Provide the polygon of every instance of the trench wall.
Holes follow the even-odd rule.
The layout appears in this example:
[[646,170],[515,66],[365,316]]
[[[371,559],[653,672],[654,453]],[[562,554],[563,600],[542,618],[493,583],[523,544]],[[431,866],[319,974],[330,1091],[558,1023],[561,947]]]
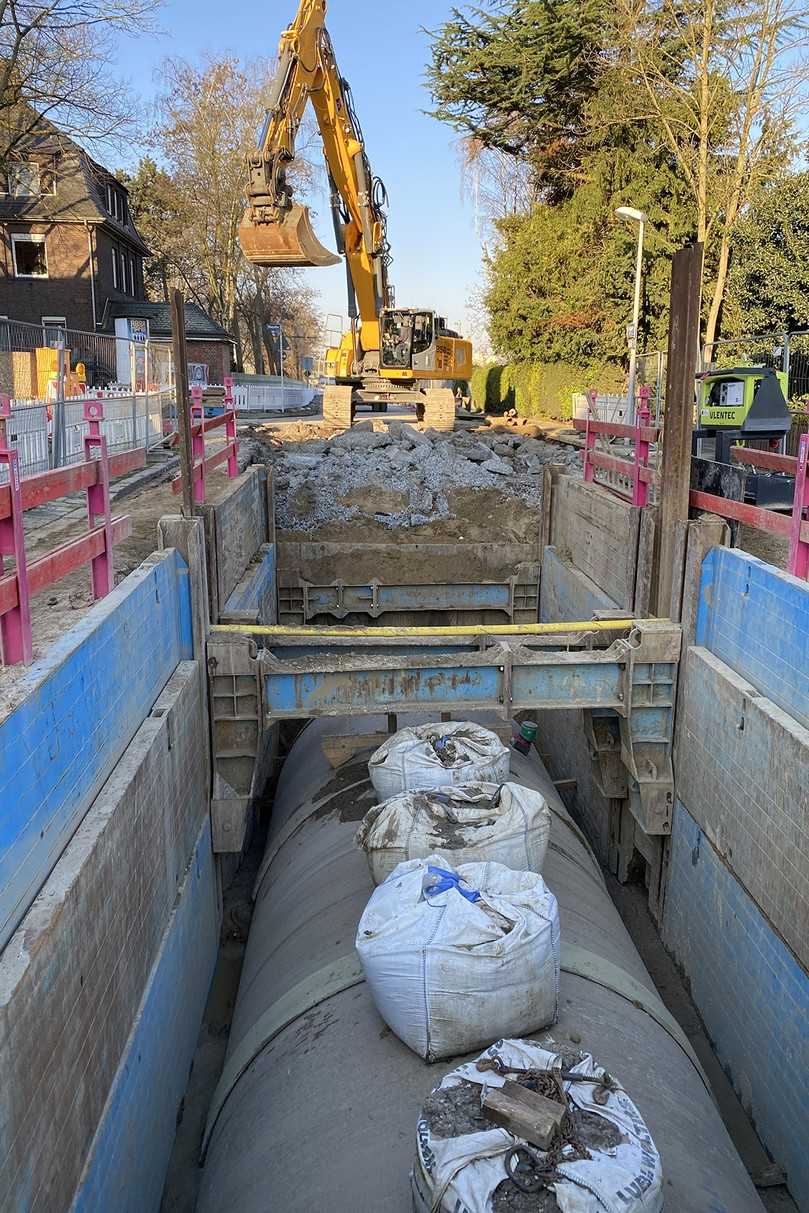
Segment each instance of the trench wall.
[[801,1208],[809,1208],[809,1158],[806,1151],[809,1097],[805,1079],[809,1069],[809,679],[809,586],[744,553],[715,547],[703,561],[695,640],[686,653],[675,749],[676,801],[662,927],[663,939],[690,981],[692,993],[720,1059],[768,1149],[787,1172],[790,1190]]
[[[205,594],[204,559],[190,567],[174,547],[152,556],[28,672],[15,708],[2,720],[2,894],[9,931],[0,961],[0,1208],[13,1210],[118,1209],[157,1210],[178,1111],[215,962],[218,940],[218,895],[210,837],[205,684],[198,653],[199,605]],[[28,822],[41,822],[32,858]]]
[[[647,614],[654,533],[654,511],[640,510],[600,489],[566,474],[545,477],[545,544],[542,556],[539,621],[544,622],[591,620],[598,612],[632,611],[639,615]],[[569,802],[583,824],[602,862],[608,863],[615,832],[621,826],[620,799],[604,794],[583,727],[583,713],[578,710],[537,712],[539,748],[555,778],[575,777],[578,785]]]

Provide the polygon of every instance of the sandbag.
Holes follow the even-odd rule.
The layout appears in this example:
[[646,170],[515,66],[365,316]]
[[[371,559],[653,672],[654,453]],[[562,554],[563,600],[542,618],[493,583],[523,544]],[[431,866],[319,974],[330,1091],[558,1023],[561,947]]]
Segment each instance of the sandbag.
[[493,732],[471,722],[441,722],[403,728],[376,750],[369,760],[369,774],[374,787],[381,799],[387,799],[405,790],[439,787],[478,781],[504,782],[510,774],[510,751]]
[[435,854],[454,865],[491,860],[518,871],[541,872],[549,839],[551,814],[544,797],[539,791],[509,782],[499,786],[493,783],[481,783],[402,793],[370,809],[364,817],[355,839],[366,852],[372,877],[378,885],[402,862]]
[[467,864],[451,869],[438,855],[403,863],[373,892],[357,928],[356,947],[374,1003],[385,1022],[404,1043],[428,1061],[466,1053],[499,1035],[531,1032],[554,1021],[557,1014],[560,956],[560,933],[557,901],[537,873],[514,871],[498,863]]
[[[506,1039],[497,1041],[475,1061],[464,1064],[445,1077],[426,1100],[417,1124],[416,1159],[411,1177],[415,1213],[458,1213],[496,1213],[517,1208],[548,1208],[542,1194],[550,1189],[561,1213],[659,1213],[664,1208],[661,1160],[643,1119],[627,1093],[587,1054],[552,1051],[555,1042],[547,1041],[547,1049],[532,1041]],[[586,1081],[562,1081],[572,1116],[563,1127],[563,1137],[546,1151],[531,1146],[532,1155],[511,1153],[522,1141],[488,1119],[481,1105],[482,1090],[515,1081],[555,1098],[555,1082],[545,1076],[561,1063],[565,1073],[582,1076]],[[507,1173],[506,1165],[519,1165],[518,1180],[534,1188],[534,1203],[530,1203]],[[533,1078],[525,1074],[501,1073],[501,1065],[535,1072]]]

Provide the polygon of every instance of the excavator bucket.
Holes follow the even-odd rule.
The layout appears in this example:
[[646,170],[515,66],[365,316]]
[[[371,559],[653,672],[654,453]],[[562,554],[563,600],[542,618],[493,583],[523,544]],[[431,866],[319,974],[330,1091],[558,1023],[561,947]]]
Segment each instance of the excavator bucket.
[[239,229],[239,238],[244,255],[251,263],[267,267],[324,267],[338,264],[341,258],[323,246],[319,241],[312,228],[308,208],[296,204],[291,207],[283,222],[263,223],[254,223],[250,211],[246,211]]

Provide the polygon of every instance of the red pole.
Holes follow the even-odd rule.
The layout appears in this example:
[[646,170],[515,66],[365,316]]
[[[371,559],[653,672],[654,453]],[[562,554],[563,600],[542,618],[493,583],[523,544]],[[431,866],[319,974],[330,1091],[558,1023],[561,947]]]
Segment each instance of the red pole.
[[101,599],[114,589],[114,565],[109,482],[109,465],[106,437],[100,432],[100,423],[103,418],[103,404],[99,399],[84,402],[83,411],[84,418],[89,424],[89,434],[84,438],[85,457],[88,461],[93,459],[93,447],[99,450],[97,482],[87,487],[87,507],[88,529],[93,530],[99,517],[103,520],[104,538],[104,550],[91,560],[91,583],[94,599]]
[[27,564],[23,527],[23,512],[19,469],[18,452],[8,446],[6,422],[11,413],[11,402],[8,396],[0,395],[0,464],[5,463],[8,468],[10,496],[10,515],[0,520],[0,569],[2,569],[4,556],[14,556],[17,594],[17,605],[0,617],[0,635],[4,664],[30,663],[33,658],[33,649]]
[[643,440],[641,434],[643,428],[648,426],[650,421],[650,412],[648,404],[650,395],[650,388],[646,384],[639,389],[640,405],[636,413],[635,434],[635,458],[633,480],[633,506],[645,507],[648,502],[649,485],[641,478],[640,469],[648,467],[649,443]]
[[227,417],[226,426],[226,438],[229,445],[228,464],[228,477],[233,478],[239,475],[237,454],[238,450],[236,409],[232,391],[233,383],[232,376],[224,376],[225,391],[224,398],[224,405]]
[[[203,391],[201,385],[196,385],[191,388],[192,403],[191,407],[192,425],[192,456],[193,498],[198,505],[205,502],[205,449]],[[199,433],[194,433],[195,422],[199,422]],[[200,465],[195,464],[198,458]]]
[[809,462],[809,432],[804,432],[800,438],[798,451],[789,548],[788,571],[797,577],[809,579],[809,543],[801,539],[802,522],[805,514],[809,513],[809,475],[807,475],[807,462]]
[[583,475],[585,483],[592,483],[594,479],[594,469],[590,461],[590,455],[595,446],[596,440],[596,433],[590,430],[591,416],[596,410],[597,393],[592,389],[587,395],[589,404],[587,416],[585,435],[585,447],[583,455]]

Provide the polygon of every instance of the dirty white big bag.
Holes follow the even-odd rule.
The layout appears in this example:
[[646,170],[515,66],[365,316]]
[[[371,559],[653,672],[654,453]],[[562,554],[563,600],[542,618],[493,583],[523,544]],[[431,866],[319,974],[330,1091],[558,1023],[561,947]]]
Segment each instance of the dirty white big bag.
[[403,863],[373,893],[358,925],[356,947],[374,1003],[383,1019],[402,1041],[428,1061],[466,1053],[499,1036],[532,1032],[554,1021],[557,1013],[560,954],[560,933],[557,901],[537,873],[513,871],[498,863],[477,863],[451,868],[437,855]]
[[[606,1073],[587,1053],[569,1071],[594,1081],[564,1082],[567,1098],[582,1118],[578,1133],[590,1156],[585,1159],[567,1143],[553,1167],[554,1178],[547,1182],[562,1213],[661,1213],[663,1206],[661,1159],[643,1119],[627,1093],[612,1077],[607,1088],[600,1081]],[[493,1123],[449,1138],[433,1131],[432,1117],[442,1105],[441,1095],[466,1086],[499,1087],[515,1075],[498,1073],[489,1067],[493,1059],[519,1070],[552,1071],[560,1056],[533,1042],[505,1038],[490,1047],[478,1060],[464,1064],[444,1078],[425,1105],[417,1124],[417,1153],[411,1179],[415,1213],[448,1213],[462,1208],[468,1213],[491,1213],[493,1195],[502,1184],[501,1196],[520,1197],[517,1187],[508,1179],[505,1163],[520,1140]],[[533,1151],[541,1161],[549,1157],[539,1150]],[[535,1193],[538,1208],[542,1190]],[[486,1068],[478,1070],[480,1060]]]
[[510,773],[510,752],[495,733],[471,722],[441,722],[403,728],[379,747],[369,759],[369,772],[374,788],[382,800],[406,790],[443,786],[478,781],[504,782]]
[[434,853],[453,865],[491,860],[518,871],[541,872],[549,840],[551,814],[544,797],[539,791],[510,782],[499,786],[493,783],[478,783],[402,793],[370,809],[364,818],[356,836],[357,843],[365,850],[374,883],[380,884],[401,861],[423,858]]

